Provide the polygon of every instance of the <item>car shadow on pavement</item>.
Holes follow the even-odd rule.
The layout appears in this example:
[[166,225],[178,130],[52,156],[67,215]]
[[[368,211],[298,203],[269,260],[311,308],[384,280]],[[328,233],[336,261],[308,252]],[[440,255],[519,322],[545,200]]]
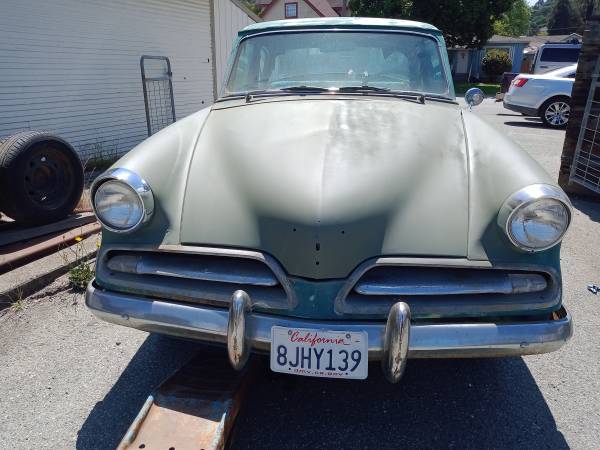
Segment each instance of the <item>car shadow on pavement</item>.
[[398,385],[391,385],[385,381],[377,364],[370,366],[368,379],[364,382],[278,376],[265,371],[267,380],[254,386],[238,417],[231,443],[232,449],[323,448],[365,449],[412,448],[541,448],[565,449],[569,448],[529,370],[522,358],[490,360],[410,360],[407,366],[407,371]]
[[[385,381],[377,364],[370,364],[368,380],[362,381],[344,381],[286,376],[270,372],[266,358],[261,358],[262,368],[257,382],[251,386],[235,426],[230,445],[231,449],[360,448],[530,448],[567,449],[568,445],[556,427],[553,417],[523,358],[467,360],[410,360],[401,383],[392,385]],[[227,355],[222,349],[150,334],[104,399],[95,405],[78,433],[77,446],[79,450],[111,449],[117,446],[149,394],[165,379],[200,351],[208,356]]]
[[80,450],[103,450],[116,448],[133,420],[149,395],[160,383],[188,361],[198,350],[198,343],[173,339],[157,335],[150,335],[145,340],[111,389],[103,399],[95,405],[79,431],[76,446]]
[[515,121],[507,121],[503,123],[506,125],[515,127],[530,128],[536,128],[551,129],[546,126],[545,126],[543,122],[531,120],[531,121],[524,122],[520,121],[519,122]]
[[572,203],[574,208],[578,210],[590,218],[593,222],[600,222],[600,202],[596,199],[594,200],[585,198],[580,196],[570,195],[570,199]]

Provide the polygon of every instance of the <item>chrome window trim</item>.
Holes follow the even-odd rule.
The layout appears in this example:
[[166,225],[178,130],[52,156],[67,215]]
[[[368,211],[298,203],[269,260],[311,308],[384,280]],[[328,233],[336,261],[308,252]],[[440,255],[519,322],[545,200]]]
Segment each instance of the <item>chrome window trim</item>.
[[[570,226],[573,215],[573,208],[570,200],[563,190],[555,186],[544,184],[533,184],[520,189],[509,196],[503,203],[499,211],[497,218],[497,222],[500,227],[509,240],[511,244],[520,250],[527,252],[538,252],[546,250],[556,245],[561,242]],[[520,244],[512,235],[509,228],[512,219],[519,209],[527,206],[532,203],[542,199],[553,199],[563,204],[567,211],[568,217],[568,221],[567,225],[558,239],[550,245],[538,248],[527,247]]]
[[198,246],[170,244],[157,246],[141,245],[130,246],[128,245],[112,245],[102,245],[99,251],[98,260],[98,273],[102,279],[102,272],[108,269],[106,258],[108,253],[116,251],[147,252],[162,253],[176,253],[192,255],[218,256],[227,257],[249,259],[255,260],[264,263],[273,273],[282,287],[287,297],[289,309],[293,309],[298,303],[290,281],[287,275],[277,260],[270,255],[257,251],[240,249],[228,248],[202,247]]
[[[130,233],[136,230],[149,221],[154,212],[154,197],[151,189],[148,183],[138,174],[126,168],[114,168],[105,172],[95,179],[91,186],[90,193],[91,202],[94,213],[104,228],[112,232],[123,234]],[[100,186],[107,181],[117,181],[125,184],[131,188],[137,195],[141,202],[143,210],[139,221],[132,227],[125,229],[114,228],[102,220],[96,210],[95,194]]]
[[488,261],[475,261],[462,258],[437,258],[393,257],[375,257],[367,260],[357,266],[347,278],[346,282],[334,300],[334,310],[336,314],[341,315],[352,314],[347,310],[345,301],[347,297],[353,290],[359,280],[370,270],[376,267],[383,266],[412,267],[435,268],[449,268],[501,270],[509,270],[531,272],[539,272],[547,274],[552,281],[555,297],[562,298],[562,287],[560,281],[560,274],[552,267],[530,264],[519,264],[515,265],[503,264],[493,264]]

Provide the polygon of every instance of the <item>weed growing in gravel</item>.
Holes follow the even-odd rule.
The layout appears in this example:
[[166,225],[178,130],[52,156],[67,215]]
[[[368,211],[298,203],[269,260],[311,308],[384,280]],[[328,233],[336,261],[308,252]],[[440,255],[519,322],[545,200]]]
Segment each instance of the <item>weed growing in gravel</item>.
[[[72,287],[76,289],[84,289],[94,276],[95,270],[94,272],[93,262],[86,261],[87,252],[82,237],[75,238],[76,244],[66,248],[62,255],[65,262],[69,267],[68,276],[69,281]],[[95,247],[99,248],[99,237]]]
[[15,312],[18,312],[24,310],[26,305],[22,289],[19,286],[12,295],[11,294],[9,299],[11,304],[9,309]]
[[72,286],[79,289],[84,289],[94,276],[94,270],[91,266],[91,264],[86,262],[82,262],[69,270],[68,278]]
[[21,311],[25,309],[25,303],[24,299],[21,298],[12,303],[12,304],[10,309],[15,312],[17,312]]

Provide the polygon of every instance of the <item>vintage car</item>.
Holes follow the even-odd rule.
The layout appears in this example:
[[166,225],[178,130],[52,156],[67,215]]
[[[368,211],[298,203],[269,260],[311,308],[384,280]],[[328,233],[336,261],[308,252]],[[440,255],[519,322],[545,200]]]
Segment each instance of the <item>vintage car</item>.
[[214,105],[176,122],[137,146],[94,182],[91,193],[95,211],[103,226],[102,244],[98,254],[96,276],[87,289],[86,304],[100,319],[134,328],[225,345],[233,368],[243,368],[250,352],[268,353],[273,371],[309,376],[366,379],[370,361],[380,361],[385,376],[394,383],[400,379],[408,358],[491,357],[551,352],[564,344],[572,334],[571,318],[562,305],[560,242],[572,219],[570,200],[547,173],[522,149],[469,110],[484,99],[480,91],[468,92],[466,108],[456,102],[444,40],[440,31],[429,24],[397,20],[346,18],[262,22],[241,30],[232,54],[223,90]]

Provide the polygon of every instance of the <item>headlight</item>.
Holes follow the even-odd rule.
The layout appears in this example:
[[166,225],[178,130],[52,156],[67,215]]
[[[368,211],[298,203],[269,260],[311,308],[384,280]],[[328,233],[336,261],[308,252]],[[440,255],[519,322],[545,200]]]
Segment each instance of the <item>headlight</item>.
[[498,224],[502,228],[513,245],[522,250],[532,252],[545,250],[559,243],[563,237],[570,223],[572,214],[570,201],[564,192],[558,188],[550,185],[537,184],[529,186],[514,193],[506,200],[500,210],[498,217]]
[[131,232],[149,220],[153,212],[154,206],[153,196],[149,186],[140,176],[126,169],[114,169],[96,178],[91,190],[94,212],[104,227],[115,232]]

